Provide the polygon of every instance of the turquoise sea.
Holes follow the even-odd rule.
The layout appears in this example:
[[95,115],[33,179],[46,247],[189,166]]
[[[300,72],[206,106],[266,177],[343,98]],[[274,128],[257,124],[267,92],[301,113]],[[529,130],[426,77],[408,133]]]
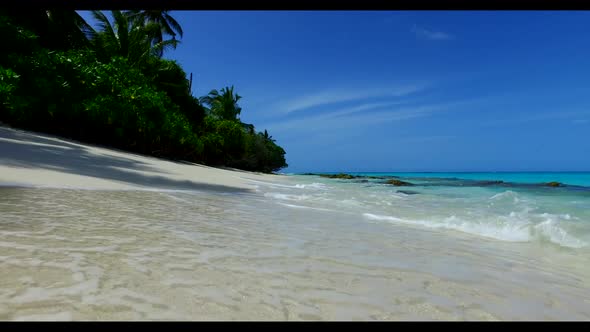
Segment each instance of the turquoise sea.
[[[367,220],[453,231],[507,242],[533,242],[572,248],[586,248],[590,243],[590,172],[537,172],[533,173],[505,172],[478,173],[472,172],[450,173],[408,172],[368,173],[347,173],[359,177],[354,179],[331,179],[313,175],[292,175],[300,184],[301,194],[285,197],[283,192],[271,197],[284,201],[295,199],[300,206],[355,211]],[[413,186],[395,186],[384,183],[392,177],[409,183]],[[547,182],[560,182],[560,187],[547,186]],[[310,186],[315,186],[315,190],[310,191]]]
[[418,178],[438,178],[445,179],[452,178],[472,180],[498,180],[506,182],[523,183],[533,184],[538,183],[545,183],[555,181],[570,185],[585,186],[590,187],[590,172],[402,172],[380,173],[373,172],[369,173],[348,173],[357,175],[392,176]]

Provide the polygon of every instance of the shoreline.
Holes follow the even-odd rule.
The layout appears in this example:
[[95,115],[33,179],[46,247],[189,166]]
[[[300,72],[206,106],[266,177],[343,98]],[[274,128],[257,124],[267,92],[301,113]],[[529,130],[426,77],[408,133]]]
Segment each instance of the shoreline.
[[137,190],[154,189],[238,192],[252,192],[256,187],[247,180],[277,180],[285,175],[257,173],[228,168],[219,168],[182,161],[173,161],[80,142],[52,135],[13,128],[0,123],[0,187],[36,187],[117,190]]

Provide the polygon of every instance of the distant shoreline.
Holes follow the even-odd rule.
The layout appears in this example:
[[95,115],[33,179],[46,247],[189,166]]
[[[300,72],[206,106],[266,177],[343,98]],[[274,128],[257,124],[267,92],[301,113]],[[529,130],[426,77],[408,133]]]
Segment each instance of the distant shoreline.
[[407,181],[416,180],[420,181],[432,179],[449,180],[461,180],[465,182],[491,182],[483,184],[488,185],[495,183],[503,185],[510,185],[522,187],[541,187],[545,186],[554,187],[580,187],[586,190],[590,188],[590,172],[321,172],[319,173],[302,173],[294,174],[300,176],[311,175],[315,175],[345,179],[350,178],[381,177],[386,178],[390,177],[403,179]]

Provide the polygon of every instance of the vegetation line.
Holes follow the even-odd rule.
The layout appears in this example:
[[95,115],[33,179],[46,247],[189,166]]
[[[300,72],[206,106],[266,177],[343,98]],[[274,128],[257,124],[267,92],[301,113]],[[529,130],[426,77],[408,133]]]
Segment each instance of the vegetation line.
[[192,96],[191,83],[182,67],[175,61],[163,59],[165,52],[177,48],[183,35],[182,28],[168,11],[110,11],[110,19],[103,11],[92,11],[98,24],[95,30],[75,10],[34,10],[22,11],[3,9],[0,13],[0,34],[9,46],[0,55],[0,121],[15,127],[43,132],[163,158],[270,173],[286,167],[285,152],[266,131],[256,132],[254,125],[241,122],[240,115],[242,110],[238,103],[241,98],[234,90],[233,86],[211,91],[208,95],[199,98]]

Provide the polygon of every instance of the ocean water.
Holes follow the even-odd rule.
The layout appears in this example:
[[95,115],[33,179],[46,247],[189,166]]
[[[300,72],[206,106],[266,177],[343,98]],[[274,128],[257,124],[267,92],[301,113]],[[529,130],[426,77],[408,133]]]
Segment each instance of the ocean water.
[[[402,223],[431,228],[449,229],[503,241],[544,242],[566,247],[579,248],[590,246],[590,172],[554,173],[498,173],[349,173],[362,178],[351,180],[327,179],[315,176],[324,185],[330,185],[332,189],[330,194],[335,197],[356,194],[356,199],[367,207],[367,211],[363,214],[367,219]],[[396,187],[382,183],[389,178],[396,178],[415,185],[407,187]],[[564,185],[556,188],[545,185],[549,182],[559,182]]]
[[[330,179],[307,175],[294,175],[263,181],[247,180],[257,188],[250,193],[228,192],[201,192],[184,190],[108,191],[76,189],[0,187],[0,320],[586,320],[590,319],[590,196],[582,174],[545,178],[526,175],[498,178],[487,175],[410,174],[365,174],[373,176],[395,176],[416,186],[398,187],[383,183],[385,179],[360,178],[349,180]],[[537,184],[547,180],[564,182],[570,186],[554,188]]]
[[349,173],[351,174],[362,175],[385,176],[395,176],[409,178],[427,178],[450,179],[481,180],[498,180],[508,182],[528,184],[545,183],[555,181],[571,185],[583,186],[590,187],[590,172],[449,172],[404,172],[382,173],[370,172],[372,173]]

